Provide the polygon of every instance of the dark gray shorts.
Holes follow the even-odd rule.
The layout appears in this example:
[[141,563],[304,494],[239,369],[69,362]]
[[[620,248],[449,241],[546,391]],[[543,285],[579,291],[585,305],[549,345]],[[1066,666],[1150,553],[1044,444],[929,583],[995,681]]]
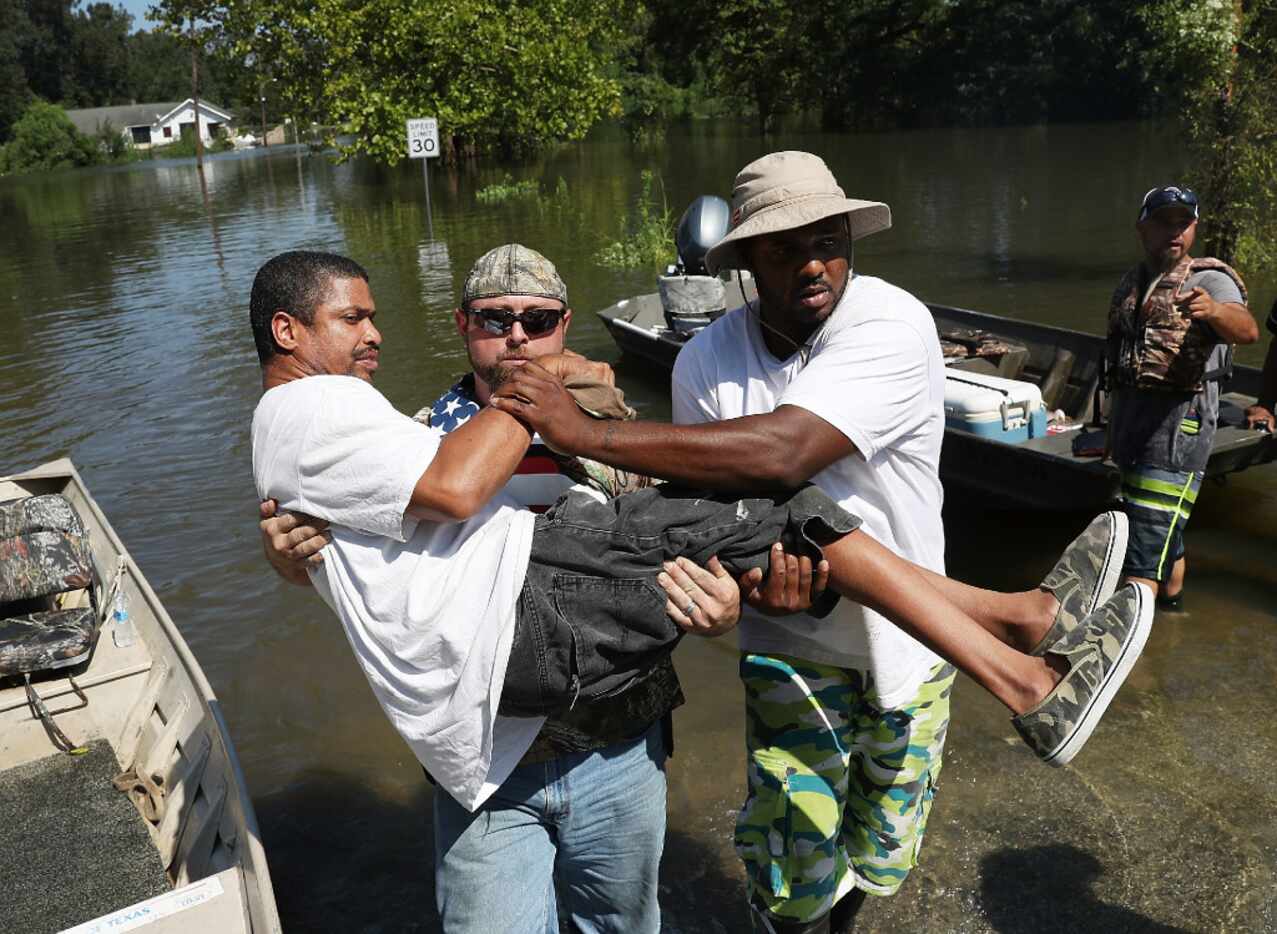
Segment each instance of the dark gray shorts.
[[[821,548],[859,527],[861,522],[811,485],[770,497],[743,497],[660,485],[601,503],[586,494],[570,492],[537,519],[528,570],[518,603],[516,627],[501,703],[501,713],[526,716],[554,713],[579,702],[624,692],[653,662],[671,651],[683,633],[665,613],[666,594],[655,581],[663,562],[682,555],[703,566],[715,554],[734,577],[752,568],[767,569],[771,544],[782,542],[787,552],[821,558]],[[827,614],[839,598],[829,590],[811,612],[817,616]]]

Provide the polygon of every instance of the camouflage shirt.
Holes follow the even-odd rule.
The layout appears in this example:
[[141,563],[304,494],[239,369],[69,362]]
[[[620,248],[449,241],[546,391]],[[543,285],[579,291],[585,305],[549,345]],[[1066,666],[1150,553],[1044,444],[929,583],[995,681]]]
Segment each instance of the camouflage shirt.
[[[640,736],[655,722],[683,703],[684,699],[671,659],[666,656],[634,686],[617,696],[577,707],[560,717],[548,719],[521,762],[547,761],[562,755],[598,749]],[[651,485],[650,479],[591,461],[554,453],[535,438],[514,480],[532,470],[544,472],[548,464],[571,481],[593,487],[610,496]],[[473,374],[467,374],[437,400],[414,415],[415,420],[449,432],[459,427],[482,409],[475,396]],[[525,507],[542,512],[552,503],[524,502]],[[509,491],[519,499],[519,491],[516,486]]]

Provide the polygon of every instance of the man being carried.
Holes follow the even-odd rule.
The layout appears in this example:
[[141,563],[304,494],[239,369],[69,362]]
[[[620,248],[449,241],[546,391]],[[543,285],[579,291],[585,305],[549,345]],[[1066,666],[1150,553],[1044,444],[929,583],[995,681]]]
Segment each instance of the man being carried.
[[[958,666],[1007,705],[1027,743],[1046,761],[1063,764],[1082,746],[1141,650],[1152,617],[1143,588],[1127,586],[1090,614],[1084,612],[1103,583],[1060,593],[1065,605],[1035,657],[1012,648],[992,635],[1020,622],[1039,622],[1039,601],[1022,600],[1021,619],[1006,618],[1016,600],[982,592],[988,611],[975,620],[943,595],[945,579],[903,560],[857,529],[861,522],[807,485],[779,496],[712,496],[657,486],[602,502],[575,491],[535,518],[502,493],[532,438],[527,426],[500,409],[510,405],[533,412],[547,442],[562,450],[606,449],[618,435],[665,448],[730,446],[743,419],[695,427],[594,420],[584,415],[559,378],[580,365],[564,356],[518,366],[485,409],[448,435],[398,414],[371,386],[381,341],[366,273],[349,259],[323,255],[299,268],[284,255],[267,262],[254,281],[251,317],[266,389],[252,420],[253,464],[259,496],[332,522],[332,538],[314,585],[338,615],[376,697],[418,758],[456,801],[472,811],[508,776],[516,761],[496,755],[513,737],[535,735],[543,716],[624,691],[676,643],[681,632],[664,616],[665,595],[653,584],[664,562],[682,554],[702,564],[715,554],[736,574],[767,565],[773,542],[828,560],[831,591],[874,608]],[[688,464],[669,464],[645,473],[696,473]],[[724,482],[749,491],[765,484],[731,475]]]
[[1124,571],[1127,578],[1150,586],[1162,606],[1175,609],[1181,604],[1186,565],[1182,537],[1202,482],[1216,433],[1221,380],[1231,367],[1231,344],[1256,342],[1259,332],[1246,304],[1245,286],[1234,269],[1214,258],[1193,259],[1189,254],[1198,224],[1198,200],[1191,190],[1172,186],[1150,189],[1143,200],[1135,226],[1145,259],[1125,274],[1112,297],[1108,321],[1107,366],[1112,397],[1107,445],[1122,474],[1123,505],[1130,522],[1130,540]]

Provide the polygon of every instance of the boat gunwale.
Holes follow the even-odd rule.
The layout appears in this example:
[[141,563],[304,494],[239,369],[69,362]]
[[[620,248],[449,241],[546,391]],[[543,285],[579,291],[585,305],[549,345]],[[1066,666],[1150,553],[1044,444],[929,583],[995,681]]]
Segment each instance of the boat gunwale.
[[[658,292],[628,297],[596,312],[622,353],[631,353],[671,370],[684,341],[678,341],[654,327],[634,323],[646,310],[649,316],[661,307]],[[945,425],[945,446],[960,449],[959,457],[970,457],[970,450],[1003,454],[1011,453],[1027,462],[1049,463],[1096,490],[1108,488],[1101,498],[1110,502],[1116,494],[1119,474],[1115,464],[1095,458],[1085,459],[1020,444],[1010,445]],[[923,302],[934,319],[979,327],[996,335],[1028,340],[1040,346],[1063,346],[1090,354],[1100,354],[1105,342],[1104,336],[1054,325],[1034,322],[939,303]],[[1242,429],[1222,426],[1205,473],[1209,476],[1220,476],[1277,460],[1277,438],[1247,433]],[[1259,392],[1262,369],[1234,363],[1232,376],[1221,385],[1221,395],[1235,394],[1252,398]],[[942,457],[941,469],[946,482],[996,493],[1001,489],[954,471],[951,453],[948,470]],[[1039,508],[1059,508],[1053,497],[1003,492],[997,495]]]

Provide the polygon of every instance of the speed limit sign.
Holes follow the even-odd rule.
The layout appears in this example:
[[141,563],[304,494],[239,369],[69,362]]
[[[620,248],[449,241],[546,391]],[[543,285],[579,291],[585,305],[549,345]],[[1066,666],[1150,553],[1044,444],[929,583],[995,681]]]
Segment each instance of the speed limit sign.
[[409,158],[433,158],[439,155],[438,125],[436,118],[407,119],[407,145]]

